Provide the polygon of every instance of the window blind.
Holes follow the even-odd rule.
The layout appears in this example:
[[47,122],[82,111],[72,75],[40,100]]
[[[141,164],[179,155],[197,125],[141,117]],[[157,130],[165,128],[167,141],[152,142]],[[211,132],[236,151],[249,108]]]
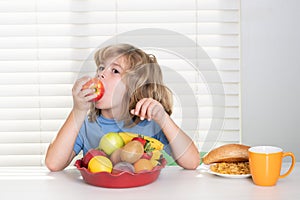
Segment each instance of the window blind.
[[[144,50],[156,55],[160,64],[164,66],[163,70],[168,86],[182,92],[179,97],[174,94],[175,101],[173,118],[179,125],[185,121],[194,123],[195,119],[185,119],[184,114],[198,110],[197,121],[197,129],[187,130],[201,151],[208,151],[202,148],[207,140],[208,133],[214,133],[217,137],[213,145],[218,145],[230,142],[240,142],[240,107],[239,94],[240,46],[239,41],[240,35],[239,20],[240,4],[239,0],[163,0],[142,1],[128,0],[64,0],[0,0],[0,158],[0,166],[39,166],[44,165],[44,159],[47,148],[66,118],[72,107],[71,89],[75,80],[79,77],[84,65],[94,66],[91,56],[93,51],[107,40],[127,32],[145,29],[166,30],[174,32],[184,36],[198,45],[206,52],[209,59],[215,66],[215,70],[205,69],[197,71],[181,56],[172,54],[172,48],[185,48],[184,44],[178,44],[175,40],[168,50],[148,47]],[[176,71],[188,83],[193,93],[186,92],[185,85],[168,78],[168,72]],[[221,130],[210,130],[214,112],[221,113],[224,109],[224,115],[217,115],[216,119],[222,123]],[[190,101],[191,95],[196,98],[197,106],[187,106],[182,111],[182,100]],[[211,88],[217,88],[222,85],[224,96],[220,93],[212,93]],[[216,104],[212,100],[212,96],[220,100],[224,99],[224,103]],[[216,73],[220,76],[220,80],[213,78]],[[142,35],[131,35],[137,40]],[[210,83],[204,82],[210,79]]]

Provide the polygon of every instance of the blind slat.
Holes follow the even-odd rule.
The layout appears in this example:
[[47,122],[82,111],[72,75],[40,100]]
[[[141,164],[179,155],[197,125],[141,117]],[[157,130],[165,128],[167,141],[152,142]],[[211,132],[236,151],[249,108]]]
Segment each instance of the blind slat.
[[[109,36],[75,37],[59,36],[54,37],[44,37],[40,38],[32,37],[4,37],[0,38],[1,45],[0,48],[3,49],[33,49],[38,46],[45,49],[48,48],[97,48],[98,44],[105,41],[109,39]],[[200,46],[205,47],[238,47],[239,44],[238,37],[234,35],[198,35],[197,40]],[[194,35],[190,35],[192,40],[197,37]],[[165,37],[170,37],[169,35]]]
[[30,25],[25,25],[19,24],[21,25],[0,25],[0,37],[4,36],[8,37],[21,36],[37,36],[35,35],[44,36],[90,36],[88,35],[95,36],[110,36],[115,34],[116,25],[112,24],[87,24],[82,25],[60,24],[54,24],[46,25],[48,24]]
[[[24,61],[12,60],[10,61],[0,61],[0,68],[3,73],[28,72],[34,72],[38,71],[43,72],[74,72],[79,73],[86,65],[91,66],[95,66],[94,61],[62,60],[50,60],[28,61]],[[201,60],[199,62],[199,66],[201,67],[201,71],[211,70],[210,63],[213,62],[217,70],[224,71],[239,71],[239,59],[235,59],[221,59]],[[184,61],[176,59],[160,59],[159,62],[162,67],[169,66],[176,71],[194,71],[195,67],[188,64]]]
[[9,132],[5,131],[1,131],[0,134],[0,143],[4,144],[11,143],[49,143],[56,134],[58,132],[54,131],[23,131],[17,132],[11,131]]
[[72,106],[72,97],[70,96],[40,96],[36,95],[36,96],[25,96],[21,94],[17,97],[19,98],[13,98],[12,99],[13,95],[10,97],[6,96],[4,97],[0,97],[0,108],[13,108],[11,109],[20,108],[25,108],[23,107],[30,108],[63,108],[67,107],[71,108]]
[[[58,49],[52,48],[45,49],[41,48],[37,51],[36,49],[0,49],[0,53],[2,56],[0,60],[16,60],[14,59],[17,55],[18,60],[33,60],[37,59],[37,57],[41,60],[84,60],[92,53],[93,49],[89,48],[80,49],[62,48]],[[229,58],[239,58],[239,52],[238,48],[234,47],[226,48],[228,47],[203,47],[209,57],[214,58],[224,59]],[[174,48],[170,47],[170,51],[176,51],[176,48],[181,48],[182,50],[186,49],[187,50],[190,48],[186,47],[178,47]],[[166,52],[163,57],[161,54],[161,58],[169,58],[173,56]]]

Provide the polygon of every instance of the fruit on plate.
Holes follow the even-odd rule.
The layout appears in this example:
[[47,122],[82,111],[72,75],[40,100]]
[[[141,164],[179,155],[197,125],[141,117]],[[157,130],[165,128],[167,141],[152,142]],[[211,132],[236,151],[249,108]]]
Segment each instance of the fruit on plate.
[[117,174],[125,171],[127,172],[134,173],[135,171],[134,167],[131,163],[125,162],[120,162],[115,165],[114,166],[112,172],[113,174]]
[[[165,145],[158,140],[154,138],[147,136],[143,136],[143,138],[149,142],[151,148],[158,150],[162,150],[164,146]],[[127,132],[119,132],[118,134],[121,136],[125,144],[126,144],[132,140],[133,138],[138,137],[139,137],[139,134]]]
[[117,133],[112,132],[108,133],[103,136],[102,137],[99,143],[99,149],[103,150],[107,155],[111,155],[115,150],[124,146],[124,142],[122,138],[118,133]]
[[147,159],[150,160],[152,158],[153,154],[152,152],[144,152],[141,158]]
[[[90,101],[94,102],[97,102],[103,95],[105,91],[104,87],[101,81],[97,78],[92,78],[92,79],[88,81],[88,82],[83,85],[82,90],[90,88],[95,90],[94,94],[95,93],[97,95],[96,98],[95,98]],[[89,94],[87,95],[92,95],[90,94]]]
[[152,165],[152,167],[153,167],[157,166],[161,164],[158,160],[152,159],[150,159],[150,161]]
[[158,150],[154,150],[153,152],[152,150],[152,155],[151,159],[158,160],[160,160],[162,156],[162,152]]
[[122,149],[120,148],[116,150],[109,156],[111,157],[109,157],[111,161],[113,164],[114,165],[120,162],[121,162],[121,157],[120,156]]
[[141,158],[144,152],[144,148],[142,144],[138,141],[131,141],[125,145],[122,149],[120,156],[122,161],[130,163],[134,163]]
[[113,166],[111,162],[107,157],[103,156],[94,156],[90,161],[88,164],[88,170],[93,173],[100,172],[107,172],[111,173],[112,171]]
[[151,161],[147,159],[142,159],[144,158],[140,159],[136,162],[134,164],[134,168],[136,173],[138,173],[144,171],[151,171],[153,169],[153,165]]
[[145,148],[145,146],[147,142],[146,138],[145,140],[143,136],[140,135],[137,137],[132,138],[131,142],[132,141],[136,141],[134,140],[141,142],[141,143]]
[[106,154],[102,151],[98,149],[90,149],[85,155],[82,160],[83,166],[87,168],[88,166],[89,161],[94,157],[96,156],[103,155],[101,156],[106,156]]
[[154,167],[158,165],[160,165],[162,157],[163,157],[162,152],[158,150],[154,150],[152,153],[152,156],[150,160],[152,164],[153,168]]
[[[104,135],[100,140],[98,147],[94,149],[90,149],[82,159],[81,162],[82,167],[88,168],[89,171],[93,173],[106,171],[110,173],[117,174],[123,171],[134,173],[152,170],[154,167],[162,164],[162,158],[163,158],[161,150],[156,149],[150,146],[149,140],[144,138],[146,136],[131,133],[127,134],[126,132],[126,137],[122,137],[120,133],[111,132]],[[159,144],[161,142],[153,138],[153,142],[158,144],[159,148],[161,147]],[[130,141],[124,142],[123,138],[128,139],[130,138]]]

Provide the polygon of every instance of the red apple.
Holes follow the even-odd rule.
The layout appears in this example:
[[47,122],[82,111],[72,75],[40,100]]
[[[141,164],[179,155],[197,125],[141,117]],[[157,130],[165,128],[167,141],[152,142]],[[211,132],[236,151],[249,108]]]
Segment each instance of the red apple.
[[102,156],[107,156],[103,151],[96,149],[90,149],[85,155],[82,160],[82,164],[84,168],[85,166],[87,169],[89,161],[94,157],[97,156],[101,155]]
[[[95,90],[95,92],[93,93],[97,94],[96,98],[95,98],[90,101],[94,102],[98,101],[103,96],[105,89],[104,91],[104,87],[101,81],[97,78],[92,78],[92,79],[83,85],[82,90],[90,88]],[[89,95],[91,95],[90,93]]]

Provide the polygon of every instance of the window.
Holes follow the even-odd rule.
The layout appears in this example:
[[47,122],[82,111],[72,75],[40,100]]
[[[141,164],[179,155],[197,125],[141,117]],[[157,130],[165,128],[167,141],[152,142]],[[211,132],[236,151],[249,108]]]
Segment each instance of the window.
[[[239,36],[239,0],[163,0],[142,1],[128,0],[64,0],[5,0],[0,2],[0,125],[0,166],[37,166],[44,165],[44,156],[49,143],[55,135],[67,116],[72,106],[71,88],[74,82],[84,70],[84,66],[94,66],[93,61],[90,57],[95,49],[100,45],[113,38],[117,41],[123,41],[125,36],[135,42],[142,43],[145,36],[136,33],[145,33],[146,28],[151,32],[147,37],[158,37],[160,41],[164,36],[166,40],[173,41],[167,49],[158,48],[159,42],[144,49],[155,54],[164,71],[166,82],[171,89],[175,90],[175,104],[173,118],[180,124],[184,124],[188,127],[196,123],[196,129],[186,130],[194,139],[201,151],[207,151],[212,145],[230,142],[239,142],[240,138],[239,89],[240,51]],[[182,36],[187,41],[191,41],[199,46],[208,57],[204,60],[197,57],[185,58],[179,52],[189,52],[190,46],[175,39]],[[196,99],[196,104],[182,108],[182,104],[190,101],[192,97]],[[188,85],[192,92],[186,89],[186,85],[173,79],[178,76]],[[194,111],[198,110],[196,118],[184,118]],[[212,122],[221,125],[220,129],[212,130]],[[207,60],[212,63],[214,68],[205,68]],[[201,65],[201,70],[195,70],[194,60],[196,64],[196,68]],[[168,73],[175,73],[171,77]],[[171,30],[174,34],[168,35]],[[174,40],[169,37],[174,35]]]

